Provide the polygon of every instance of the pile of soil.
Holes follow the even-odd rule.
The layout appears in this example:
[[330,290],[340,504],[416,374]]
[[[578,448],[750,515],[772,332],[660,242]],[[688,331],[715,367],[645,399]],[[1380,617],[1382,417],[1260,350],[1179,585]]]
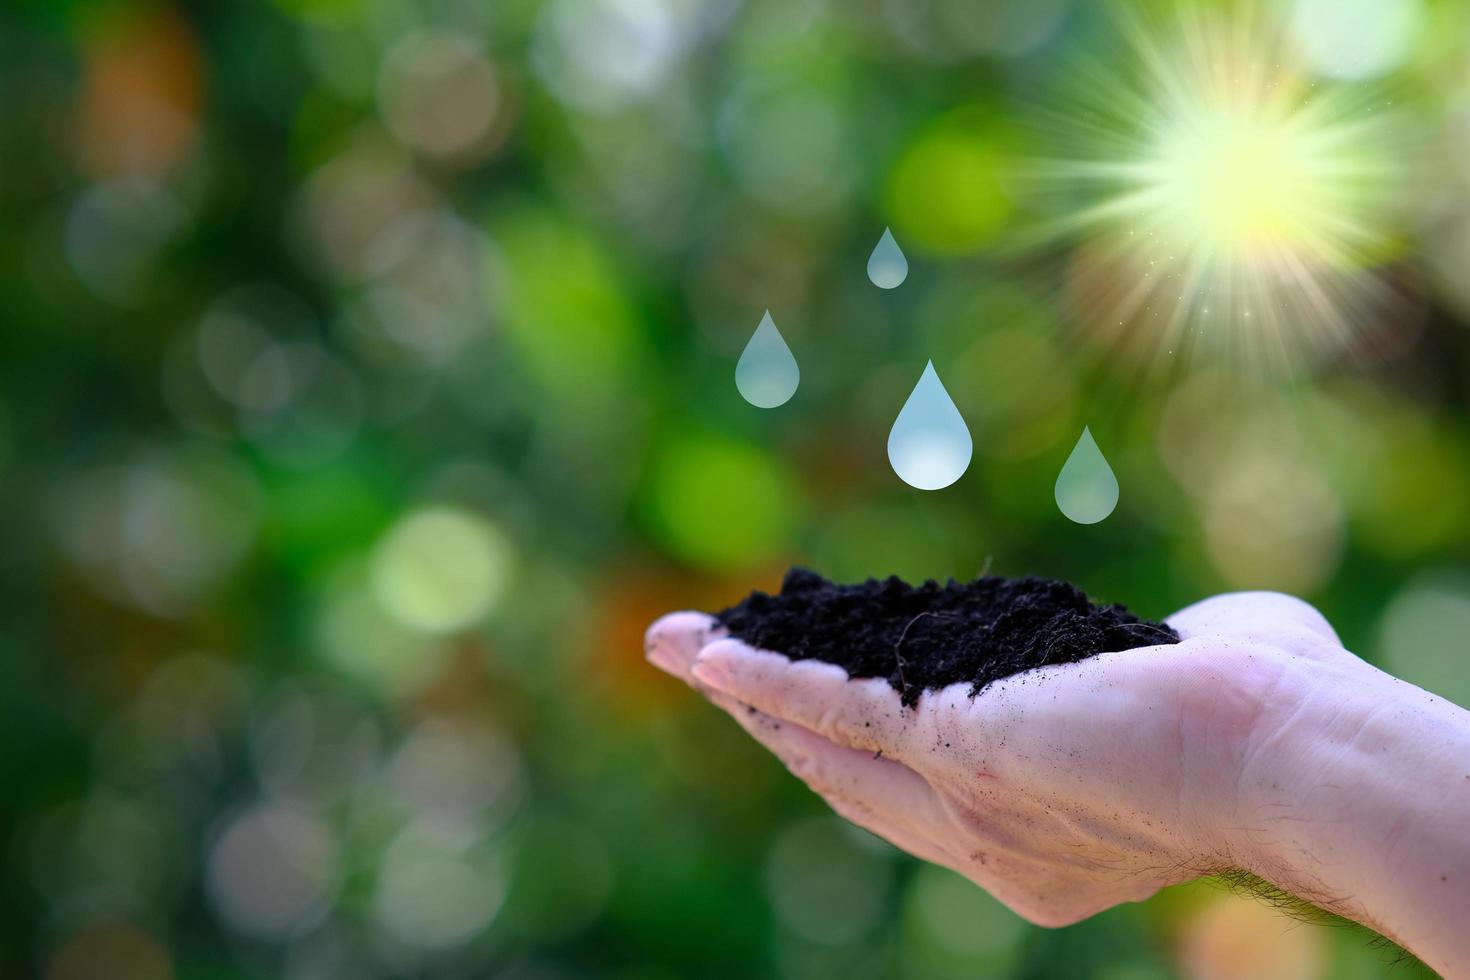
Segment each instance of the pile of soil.
[[1065,582],[1032,577],[1019,579],[985,576],[968,583],[927,581],[916,588],[896,577],[840,586],[809,570],[793,567],[786,575],[778,595],[755,591],[740,603],[714,615],[728,632],[750,645],[798,659],[816,659],[842,666],[853,678],[883,678],[900,693],[903,704],[913,706],[922,692],[968,681],[974,694],[995,680],[1040,666],[1076,662],[1103,652],[1180,642],[1176,631],[1163,624],[1141,620],[1121,605],[1096,605],[1078,588]]

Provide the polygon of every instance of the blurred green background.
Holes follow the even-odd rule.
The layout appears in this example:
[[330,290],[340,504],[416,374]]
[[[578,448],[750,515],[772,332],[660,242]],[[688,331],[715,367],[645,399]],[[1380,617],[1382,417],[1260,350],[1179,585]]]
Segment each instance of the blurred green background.
[[[1054,152],[1046,93],[1088,77],[1075,64],[1130,69],[1105,6],[1073,0],[299,0],[198,2],[11,0],[0,13],[0,835],[0,975],[49,978],[712,977],[1324,978],[1380,976],[1391,958],[1359,930],[1295,924],[1267,906],[1197,883],[1058,932],[1032,928],[968,884],[843,825],[720,714],[642,661],[642,630],[665,610],[723,607],[800,561],[837,577],[1050,573],[1153,617],[1225,588],[1285,588],[1320,604],[1355,652],[1462,703],[1470,703],[1464,638],[1470,630],[1470,20],[1461,4],[1423,0],[1265,3],[1322,85],[1370,86],[1413,123],[1382,254],[1354,261],[1395,298],[1333,347],[1264,374],[1221,356],[1160,372],[1089,329],[1077,240],[1020,235],[1070,191],[1028,197],[1029,162]],[[958,485],[932,494],[903,486],[884,455],[888,427],[930,357],[970,425],[976,458]],[[744,404],[732,383],[735,358],[767,308],[802,364],[797,397],[770,412]],[[1087,424],[1123,487],[1119,509],[1101,525],[1076,526],[1056,511],[1051,483]],[[875,290],[863,267],[884,226],[891,226],[912,267],[902,288]]]

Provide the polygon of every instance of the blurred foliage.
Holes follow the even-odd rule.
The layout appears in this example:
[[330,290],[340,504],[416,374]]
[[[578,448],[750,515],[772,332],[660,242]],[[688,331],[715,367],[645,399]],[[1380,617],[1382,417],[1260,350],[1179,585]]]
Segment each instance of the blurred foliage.
[[[0,12],[0,622],[0,841],[0,976],[72,978],[580,977],[1370,977],[1388,968],[1364,932],[1293,926],[1269,908],[1199,883],[1052,933],[1032,928],[971,886],[841,824],[722,717],[642,661],[641,632],[662,611],[723,606],[801,561],[838,577],[1050,573],[1155,617],[1222,588],[1289,588],[1320,604],[1355,651],[1469,704],[1462,640],[1470,621],[1470,313],[1465,10],[1438,0],[1262,3],[1285,22],[1323,84],[1380,85],[1415,122],[1414,172],[1370,270],[1397,298],[1334,348],[1267,378],[1222,359],[1156,372],[1089,327],[1088,254],[1077,240],[1023,234],[1082,189],[1031,199],[1029,177],[1059,125],[1050,97],[1090,58],[1129,73],[1107,7],[1070,0],[796,0],[275,0],[271,3],[14,0]],[[885,458],[887,428],[931,357],[974,433],[975,461],[958,485],[929,495],[902,485]],[[1052,503],[1052,482],[1085,423],[1123,486],[1119,510],[1095,527],[1069,524]],[[769,412],[744,404],[731,381],[735,358],[768,308],[802,365],[796,398]],[[886,225],[909,255],[908,281],[880,292],[863,277],[867,254]]]

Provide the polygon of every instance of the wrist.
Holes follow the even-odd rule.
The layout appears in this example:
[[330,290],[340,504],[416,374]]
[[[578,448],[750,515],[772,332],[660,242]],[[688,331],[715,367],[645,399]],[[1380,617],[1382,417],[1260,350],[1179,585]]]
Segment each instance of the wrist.
[[1343,682],[1314,683],[1317,668],[1327,666],[1282,653],[1265,645],[1204,646],[1184,675],[1183,712],[1179,721],[1182,763],[1179,795],[1187,845],[1199,858],[1199,867],[1206,872],[1245,870],[1260,874],[1262,866],[1276,860],[1276,839],[1268,832],[1278,793],[1300,785],[1303,773],[1311,772],[1310,756],[1322,746],[1312,735],[1322,724],[1304,723],[1300,716],[1304,711],[1316,718],[1320,713],[1316,692],[1321,686],[1359,688],[1367,679],[1350,677]]
[[1298,661],[1288,665],[1264,704],[1237,773],[1238,796],[1229,843],[1237,864],[1291,893],[1375,929],[1419,955],[1441,972],[1470,969],[1461,924],[1470,916],[1470,830],[1461,817],[1470,811],[1470,713],[1354,659],[1330,662]]
[[1394,700],[1388,678],[1366,664],[1310,664],[1288,663],[1262,703],[1257,721],[1244,746],[1235,775],[1237,794],[1228,838],[1231,856],[1243,868],[1307,900],[1326,906],[1349,899],[1359,891],[1353,854],[1337,853],[1351,843],[1341,831],[1328,829],[1334,823],[1355,828],[1382,823],[1380,794],[1374,791],[1372,764],[1364,765],[1355,744],[1371,727],[1376,710]]

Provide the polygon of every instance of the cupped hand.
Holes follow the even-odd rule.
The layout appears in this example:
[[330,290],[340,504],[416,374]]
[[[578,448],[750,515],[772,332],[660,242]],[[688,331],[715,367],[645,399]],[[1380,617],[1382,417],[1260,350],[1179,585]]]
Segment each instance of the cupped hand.
[[1271,592],[1219,596],[1187,608],[1170,619],[1182,642],[1098,655],[1081,662],[1036,669],[993,683],[975,696],[967,683],[927,692],[910,708],[883,679],[852,680],[836,665],[757,650],[725,635],[712,618],[699,613],[672,613],[650,627],[647,657],[721,707],[841,815],[917,856],[962,873],[1031,922],[1053,926],[1074,922],[1120,902],[1144,899],[1163,886],[1244,863],[1237,852],[1249,845],[1241,786],[1273,778],[1258,762],[1281,720],[1282,691],[1306,692],[1312,676],[1365,667],[1341,646],[1331,626],[1308,604]]

